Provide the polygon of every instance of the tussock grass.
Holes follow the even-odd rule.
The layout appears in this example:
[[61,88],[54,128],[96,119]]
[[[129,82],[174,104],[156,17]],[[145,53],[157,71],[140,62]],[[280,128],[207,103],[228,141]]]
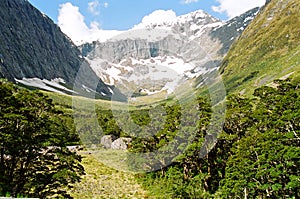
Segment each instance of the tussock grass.
[[136,181],[133,173],[125,172],[116,170],[109,167],[101,163],[91,154],[83,154],[83,165],[85,169],[86,174],[83,178],[81,182],[74,185],[74,188],[70,192],[72,196],[76,199],[110,199],[123,198],[121,199],[130,198],[148,198],[146,190],[145,192]]
[[300,22],[300,4],[298,0],[282,1],[276,0],[270,2],[246,29],[236,43],[231,48],[223,61],[220,71],[223,75],[223,80],[225,84],[226,88],[229,93],[236,92],[241,92],[247,95],[251,95],[254,89],[260,86],[265,85],[271,82],[275,79],[281,78],[295,71],[300,71],[300,30],[299,26]]

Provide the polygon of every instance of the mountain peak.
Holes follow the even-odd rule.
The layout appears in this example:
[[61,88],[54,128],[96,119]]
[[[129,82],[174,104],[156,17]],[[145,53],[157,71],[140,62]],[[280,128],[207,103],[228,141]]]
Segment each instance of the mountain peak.
[[178,22],[184,22],[195,21],[195,20],[199,21],[203,20],[208,19],[208,18],[213,20],[214,21],[220,21],[220,20],[210,15],[204,11],[202,10],[198,10],[194,11],[190,13],[179,16],[178,17]]
[[142,29],[147,28],[147,29],[151,28],[162,27],[170,27],[175,23],[176,23],[177,18],[176,13],[172,10],[157,10],[144,17],[141,22],[137,25],[134,26],[133,29]]
[[166,10],[157,10],[147,16],[145,16],[140,24],[134,26],[133,29],[150,29],[159,28],[170,29],[176,25],[178,25],[190,23],[195,23],[204,22],[205,24],[217,22],[222,22],[218,19],[213,17],[202,10],[197,10],[193,12],[186,14],[178,16],[177,17],[174,11],[170,10],[164,11]]
[[[107,84],[112,85],[117,85],[125,95],[130,94],[130,91],[137,91],[138,95],[159,93],[163,96],[168,95],[176,90],[176,88],[185,82],[192,81],[198,77],[214,73],[217,69],[222,59],[235,39],[241,34],[241,30],[253,19],[252,15],[245,14],[238,18],[232,19],[231,23],[235,25],[227,26],[220,20],[213,17],[201,10],[198,10],[188,14],[177,16],[172,10],[166,11],[160,10],[149,15],[143,19],[141,23],[132,30],[126,32],[106,42],[97,42],[81,46],[84,55],[97,75]],[[160,19],[161,14],[166,16]]]

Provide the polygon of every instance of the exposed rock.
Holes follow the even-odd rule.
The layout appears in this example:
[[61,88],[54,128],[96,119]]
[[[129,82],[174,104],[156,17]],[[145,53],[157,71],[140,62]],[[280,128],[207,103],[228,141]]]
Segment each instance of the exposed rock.
[[114,141],[113,142],[111,145],[111,149],[120,150],[125,150],[129,147],[128,146],[132,140],[131,138],[126,138],[122,137],[120,138],[119,138]]
[[68,150],[72,152],[77,152],[83,149],[83,147],[79,145],[73,145],[71,146],[67,146]]
[[[0,78],[6,78],[14,83],[16,79],[33,78],[52,80],[58,78],[63,79],[65,84],[61,85],[72,89],[75,82],[78,88],[85,91],[89,88],[105,98],[109,98],[113,94],[110,90],[93,71],[85,60],[76,46],[72,42],[51,19],[31,5],[28,0],[0,0]],[[80,68],[81,68],[82,75],[77,75]]]
[[[121,88],[122,92],[126,95],[127,90],[131,91],[137,88],[159,92],[163,90],[171,91],[182,83],[180,80],[192,79],[198,77],[215,70],[219,67],[221,61],[233,42],[238,38],[243,31],[257,14],[259,8],[255,8],[225,23],[200,10],[182,16],[178,16],[175,21],[169,23],[149,24],[143,28],[130,30],[119,35],[105,42],[96,41],[91,44],[85,44],[80,47],[84,56],[89,60],[91,66],[96,73],[105,83],[116,85]],[[163,72],[167,68],[169,68],[167,78]],[[150,70],[153,65],[159,66],[154,70]],[[175,70],[181,67],[185,69],[179,70]],[[174,70],[177,74],[170,74]],[[156,89],[152,89],[155,85]]]
[[97,149],[98,148],[96,144],[91,144],[90,148],[93,149]]
[[259,7],[256,7],[246,12],[241,15],[234,18],[228,21],[222,26],[214,30],[210,33],[210,36],[219,40],[223,43],[222,47],[219,51],[219,53],[223,55],[227,53],[229,49],[232,44],[241,34],[255,17],[259,11]]
[[112,145],[112,143],[116,140],[116,136],[112,135],[105,135],[101,138],[101,142],[100,142],[103,147],[107,149],[110,149]]

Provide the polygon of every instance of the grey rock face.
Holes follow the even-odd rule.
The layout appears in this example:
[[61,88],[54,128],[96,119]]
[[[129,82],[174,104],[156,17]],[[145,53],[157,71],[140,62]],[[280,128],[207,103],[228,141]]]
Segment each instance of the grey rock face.
[[[99,96],[104,94],[108,99],[112,94],[109,89],[97,76],[86,61],[82,57],[81,53],[68,37],[61,32],[59,27],[49,18],[36,9],[27,0],[0,0],[0,78],[6,78],[11,81],[15,81],[15,79],[30,78],[35,78],[51,80],[57,78],[62,78],[66,83],[67,87],[72,88],[76,78],[79,68],[82,68],[83,73],[77,77],[77,85],[80,89],[84,85],[87,87],[94,87],[93,90],[97,91]],[[95,82],[99,83],[94,86]]]
[[130,143],[132,139],[130,138],[124,138],[123,137],[116,139],[111,145],[111,149],[120,150],[126,150],[128,148],[128,144]]
[[229,49],[231,45],[241,34],[244,30],[254,18],[257,14],[260,9],[258,7],[250,10],[241,15],[234,18],[228,21],[222,26],[218,28],[213,30],[210,34],[211,37],[220,40],[223,44],[221,49],[220,49],[219,53],[223,55],[226,54]]
[[101,144],[104,148],[109,149],[111,148],[112,144],[116,139],[117,138],[113,135],[104,135],[101,139]]
[[[90,44],[86,44],[80,47],[84,56],[92,62],[91,66],[99,77],[106,83],[115,85],[117,83],[132,90],[134,88],[133,83],[140,89],[153,90],[153,83],[149,84],[151,77],[157,77],[161,71],[153,72],[151,64],[161,64],[172,69],[172,63],[165,61],[171,57],[175,58],[169,62],[177,62],[179,58],[183,61],[182,65],[186,63],[190,63],[194,66],[179,74],[181,78],[193,79],[218,68],[221,61],[229,49],[232,43],[236,40],[258,12],[258,8],[255,8],[238,17],[235,18],[225,23],[201,11],[197,11],[178,17],[176,21],[168,23],[152,24],[146,26],[140,30],[133,30],[123,33],[122,35],[102,43],[97,41]],[[170,83],[174,84],[178,83],[178,76],[170,76],[170,78],[163,78],[154,83],[158,91]],[[119,74],[114,73],[114,76],[110,75],[112,70],[116,71],[120,71]],[[146,67],[148,67],[148,70],[140,70]],[[144,79],[135,77],[140,77],[144,76]],[[137,65],[136,60],[140,61]],[[176,68],[178,65],[173,64]]]

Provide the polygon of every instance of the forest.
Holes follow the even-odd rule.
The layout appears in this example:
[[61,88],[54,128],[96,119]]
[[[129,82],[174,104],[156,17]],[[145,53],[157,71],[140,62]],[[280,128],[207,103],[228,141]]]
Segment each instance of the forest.
[[75,130],[72,117],[56,108],[51,99],[45,95],[38,91],[30,91],[24,88],[21,88],[2,79],[0,82],[0,196],[25,197],[50,198],[70,198],[68,191],[72,186],[72,184],[80,180],[80,176],[84,174],[84,167],[80,164],[81,156],[69,150],[67,146],[80,144],[79,137]]
[[[212,112],[209,100],[200,97],[197,99],[199,119],[193,127],[193,114],[189,115],[190,105],[183,106],[175,103],[171,105],[163,105],[165,111],[164,128],[158,129],[160,122],[154,118],[154,123],[150,118],[148,109],[131,111],[130,116],[139,126],[148,125],[144,130],[138,132],[147,136],[134,137],[129,150],[131,152],[129,156],[128,165],[132,167],[138,167],[153,168],[155,171],[137,175],[138,180],[153,198],[299,198],[300,189],[300,101],[299,82],[289,80],[276,80],[269,86],[264,86],[255,90],[253,96],[249,97],[233,94],[227,97],[226,104],[226,118],[223,125],[222,130],[212,148],[207,154],[201,155],[203,144],[206,140]],[[105,134],[112,134],[130,137],[130,133],[120,129],[111,111],[98,112],[98,119],[103,129]],[[133,154],[152,152],[161,149],[156,158],[149,160],[149,156],[138,157]],[[182,121],[190,121],[190,124],[182,124]],[[158,132],[151,136],[148,132]],[[181,120],[183,115],[189,119]],[[124,124],[130,118],[124,118]],[[163,162],[171,162],[168,166]],[[151,121],[151,125],[147,124]],[[180,129],[183,125],[184,129]]]
[[[226,117],[221,131],[207,153],[201,154],[204,142],[209,138],[208,134],[212,115],[212,108],[208,99],[198,96],[197,101],[197,117],[194,116],[193,105],[188,103],[183,105],[175,101],[161,104],[160,107],[148,107],[141,109],[131,109],[127,115],[123,110],[117,111],[122,118],[116,118],[116,113],[108,109],[97,107],[96,112],[98,122],[105,134],[133,138],[128,150],[128,167],[134,171],[143,167],[149,172],[139,172],[134,175],[136,179],[148,193],[149,198],[299,198],[300,189],[300,94],[299,81],[288,79],[274,81],[271,85],[261,87],[255,90],[253,96],[248,97],[235,94],[229,95],[226,100]],[[99,144],[101,139],[94,134],[88,123],[89,113],[80,112],[87,118],[78,130],[79,134],[85,132],[86,137],[78,136],[75,130],[72,114],[57,106],[45,95],[38,91],[30,91],[24,88],[20,88],[2,79],[0,85],[0,112],[0,191],[1,195],[48,198],[52,197],[71,198],[67,190],[72,190],[72,184],[79,182],[84,173],[80,155],[68,150],[67,146],[81,144],[80,137],[86,143]],[[132,119],[137,126],[130,124],[128,116]],[[150,154],[146,156],[136,156],[136,154]],[[166,111],[161,113],[161,107]],[[123,127],[118,124],[124,122]]]

